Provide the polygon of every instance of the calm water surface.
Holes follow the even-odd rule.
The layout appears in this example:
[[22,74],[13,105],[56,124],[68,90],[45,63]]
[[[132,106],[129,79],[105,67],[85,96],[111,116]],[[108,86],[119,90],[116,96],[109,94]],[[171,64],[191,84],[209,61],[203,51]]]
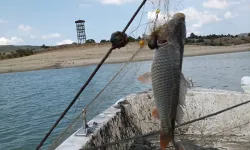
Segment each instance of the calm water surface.
[[[0,150],[29,150],[34,149],[72,99],[87,78],[95,68],[95,66],[89,66],[87,67],[79,67],[62,69],[33,71],[28,72],[0,74]],[[195,86],[209,88],[214,88],[238,91],[243,91],[240,87],[240,81],[243,76],[250,76],[250,52],[237,53],[191,57],[184,58],[184,75],[193,79]],[[126,67],[126,68],[98,99],[90,108],[88,115],[88,120],[98,114],[119,99],[130,93],[134,93],[148,89],[151,86],[140,84],[136,79],[137,76],[150,70],[151,61],[132,63]],[[83,107],[94,98],[97,93],[102,89],[115,74],[122,64],[108,64],[103,66],[83,93],[78,101],[69,112],[65,119],[63,119],[59,126],[51,136],[54,137],[60,133],[68,124],[71,119],[78,115]],[[49,138],[44,147],[45,149],[51,143],[53,139]]]

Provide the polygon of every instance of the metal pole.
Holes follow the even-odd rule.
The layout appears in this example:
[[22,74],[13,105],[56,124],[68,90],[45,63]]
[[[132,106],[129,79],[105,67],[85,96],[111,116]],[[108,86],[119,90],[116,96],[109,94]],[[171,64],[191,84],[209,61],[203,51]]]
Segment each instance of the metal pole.
[[83,126],[85,130],[87,129],[88,125],[87,125],[86,112],[84,108],[83,110]]

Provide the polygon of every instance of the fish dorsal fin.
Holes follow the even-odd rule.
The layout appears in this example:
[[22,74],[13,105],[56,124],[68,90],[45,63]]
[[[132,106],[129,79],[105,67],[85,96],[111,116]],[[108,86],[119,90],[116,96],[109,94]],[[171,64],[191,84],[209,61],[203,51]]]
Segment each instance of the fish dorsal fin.
[[177,124],[180,124],[184,114],[183,107],[185,107],[185,99],[188,87],[189,88],[190,88],[190,84],[188,82],[185,78],[183,74],[184,73],[181,73],[180,80],[180,86],[179,95],[179,99],[177,107],[176,120]]
[[151,72],[148,72],[143,74],[137,78],[141,83],[146,84],[152,84],[152,79]]

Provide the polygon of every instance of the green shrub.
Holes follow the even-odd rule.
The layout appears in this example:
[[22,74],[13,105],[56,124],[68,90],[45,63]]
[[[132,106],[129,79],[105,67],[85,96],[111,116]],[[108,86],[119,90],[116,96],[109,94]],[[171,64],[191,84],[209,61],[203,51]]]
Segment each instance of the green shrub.
[[18,49],[17,51],[16,49],[16,53],[19,54],[17,55],[21,57],[26,56],[32,55],[34,53],[33,50],[29,49]]
[[223,46],[225,45],[221,42],[220,41],[219,46]]
[[104,43],[109,42],[108,40],[102,39],[100,42],[100,43]]
[[128,37],[130,43],[131,42],[135,42],[137,40],[131,36]]
[[204,42],[204,39],[200,39],[196,42]]
[[50,46],[47,46],[44,44],[40,47],[44,49],[50,48]]
[[87,39],[85,43],[95,43],[95,40],[93,39],[88,39],[88,41]]
[[10,53],[12,57],[12,58],[16,58],[19,57],[18,53],[14,51]]

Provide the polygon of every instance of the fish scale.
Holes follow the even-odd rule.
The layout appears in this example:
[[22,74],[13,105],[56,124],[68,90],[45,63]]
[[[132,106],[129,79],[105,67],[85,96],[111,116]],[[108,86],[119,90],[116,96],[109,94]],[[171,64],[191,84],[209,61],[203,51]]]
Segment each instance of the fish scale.
[[184,113],[181,107],[185,107],[185,98],[187,90],[190,86],[181,71],[182,69],[182,62],[184,49],[184,45],[186,36],[185,19],[185,15],[181,13],[178,13],[173,16],[173,19],[169,20],[157,34],[157,45],[155,42],[154,34],[152,34],[153,38],[149,42],[151,47],[155,49],[155,53],[153,61],[151,68],[151,73],[147,73],[139,77],[138,76],[138,80],[145,84],[151,83],[155,101],[156,109],[153,110],[152,115],[160,119],[161,123],[160,139],[161,149],[165,149],[171,140],[176,150],[185,150],[181,143],[176,143],[174,136],[175,123],[180,124]]
[[177,93],[175,92],[178,92],[177,87],[179,87],[178,84],[178,75],[180,75],[180,53],[175,49],[179,49],[178,46],[174,45],[174,43],[168,43],[158,48],[155,52],[155,57],[152,64],[152,83],[154,96],[157,109],[158,110],[161,121],[161,125],[163,132],[169,133],[171,128],[171,119],[166,119],[168,118],[163,116],[166,114],[171,114],[174,101],[178,101]]

